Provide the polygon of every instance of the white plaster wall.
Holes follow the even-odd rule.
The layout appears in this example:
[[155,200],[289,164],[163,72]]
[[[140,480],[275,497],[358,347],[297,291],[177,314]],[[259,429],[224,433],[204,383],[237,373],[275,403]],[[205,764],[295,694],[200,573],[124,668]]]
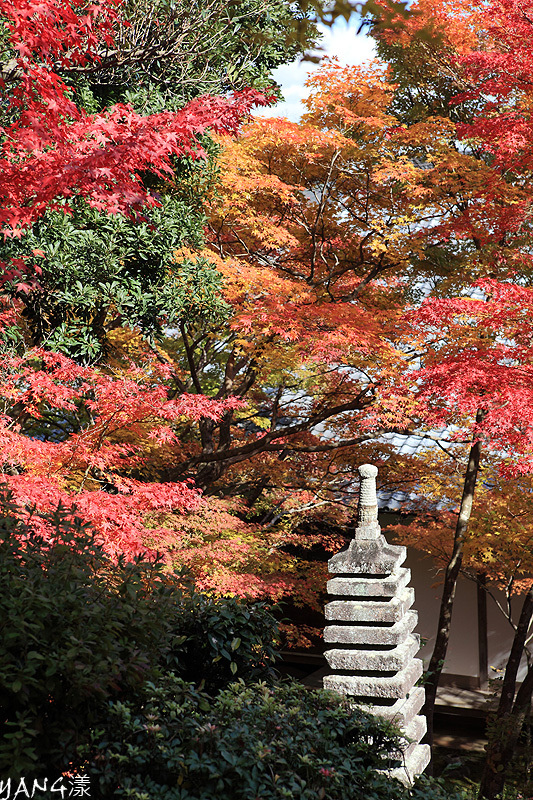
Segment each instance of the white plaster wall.
[[[489,596],[487,609],[488,615],[488,639],[489,661],[489,678],[499,676],[503,677],[503,673],[512,643],[514,632],[511,626],[497,606],[493,599]],[[517,596],[512,599],[512,617],[515,623],[518,621],[523,598]],[[518,680],[520,681],[526,676],[527,664],[524,656],[518,675]],[[505,606],[505,598],[503,592],[492,592],[501,604]]]
[[[453,615],[449,647],[443,673],[450,675],[464,676],[466,678],[478,677],[478,663],[477,598],[474,582],[460,576],[458,583]],[[416,630],[426,642],[419,652],[426,668],[433,649],[442,588],[442,578],[433,561],[430,557],[409,547],[405,565],[411,569],[412,575],[411,584],[415,590],[415,601],[413,607],[418,612],[419,622]],[[504,675],[496,670],[504,668],[512,644],[513,630],[490,596],[487,605],[488,628],[489,679]],[[520,606],[520,598],[515,598],[513,605],[516,621]],[[522,680],[526,667],[524,659],[518,678]],[[503,603],[503,594],[497,595]]]

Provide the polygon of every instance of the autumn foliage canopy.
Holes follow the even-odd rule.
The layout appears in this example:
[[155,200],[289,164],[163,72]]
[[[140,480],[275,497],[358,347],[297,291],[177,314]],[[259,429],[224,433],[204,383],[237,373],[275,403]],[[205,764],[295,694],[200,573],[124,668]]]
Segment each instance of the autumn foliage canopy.
[[[431,0],[421,0],[409,19],[375,26],[379,58],[363,68],[326,61],[308,80],[307,110],[301,122],[248,118],[252,106],[269,103],[269,93],[250,89],[193,98],[177,109],[146,113],[124,100],[108,105],[84,104],[82,79],[114,46],[115,36],[129,24],[119,3],[25,2],[1,3],[4,24],[2,80],[1,224],[5,236],[1,435],[4,477],[27,510],[71,506],[96,527],[111,554],[164,551],[168,563],[188,567],[202,590],[312,602],[324,579],[324,565],[310,559],[309,548],[337,550],[357,497],[354,466],[369,459],[380,465],[382,480],[393,489],[415,484],[445,498],[451,514],[457,504],[457,486],[443,456],[395,457],[390,434],[441,438],[441,448],[459,460],[476,436],[483,442],[487,473],[496,484],[531,473],[533,433],[530,224],[533,56],[529,22],[521,3],[503,1],[452,8]],[[203,235],[182,235],[155,276],[143,242],[110,256],[115,272],[97,279],[98,309],[90,320],[100,348],[92,359],[75,357],[75,348],[54,344],[57,331],[78,324],[81,311],[72,298],[83,290],[58,279],[57,254],[39,233],[67,214],[79,238],[109,219],[125,219],[120,237],[140,230],[156,247],[164,213],[177,199],[202,216]],[[169,287],[189,299],[179,307],[142,304],[148,290],[165,298]],[[513,565],[513,548],[493,572],[499,580]]]

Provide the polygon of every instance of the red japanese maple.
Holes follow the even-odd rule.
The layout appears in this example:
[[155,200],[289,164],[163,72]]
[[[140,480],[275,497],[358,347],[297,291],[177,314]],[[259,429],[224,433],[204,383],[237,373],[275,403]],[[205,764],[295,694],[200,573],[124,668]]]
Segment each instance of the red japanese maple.
[[[90,114],[76,105],[75,94],[63,76],[98,60],[113,43],[115,27],[123,24],[119,0],[105,0],[88,5],[69,0],[0,0],[0,10],[8,35],[6,50],[11,57],[3,66],[0,86],[3,92],[0,163],[0,222],[4,235],[21,235],[22,229],[60,201],[82,195],[94,208],[133,215],[143,204],[157,204],[157,199],[144,188],[138,171],[148,168],[161,177],[173,172],[171,157],[185,154],[198,159],[205,156],[199,137],[208,130],[233,133],[254,104],[267,102],[262,94],[248,90],[229,97],[200,97],[178,112],[142,116],[127,105],[116,105],[98,114]],[[180,419],[218,418],[230,405],[200,396],[182,395],[173,400],[167,399],[162,365],[152,364],[148,368],[149,380],[139,367],[119,377],[84,368],[57,354],[34,350],[22,357],[2,357],[2,394],[7,412],[0,421],[4,468],[15,495],[27,508],[53,509],[59,501],[70,507],[74,501],[80,513],[100,531],[109,550],[131,555],[146,547],[144,518],[149,511],[164,509],[186,511],[199,508],[200,494],[188,481],[155,485],[134,479],[129,473],[143,463],[142,442],[147,439],[156,446],[176,441],[171,425]],[[82,404],[92,422],[60,442],[42,441],[42,437],[21,434],[20,422],[49,413],[76,413]],[[12,281],[28,270],[21,260],[5,265],[3,279]],[[93,490],[107,482],[116,494]]]
[[[0,417],[0,444],[2,451],[2,481],[8,484],[18,505],[26,510],[28,523],[49,541],[54,528],[33,511],[53,512],[60,504],[94,527],[106,551],[115,557],[163,554],[168,565],[188,569],[200,590],[249,597],[290,598],[294,602],[316,605],[316,586],[324,582],[325,564],[310,564],[306,573],[278,548],[287,541],[298,545],[302,537],[262,529],[260,525],[243,520],[247,510],[243,504],[204,497],[191,480],[165,481],[152,472],[159,463],[183,459],[192,445],[182,442],[177,432],[195,419],[218,421],[227,412],[245,405],[239,398],[217,400],[201,395],[182,394],[170,399],[167,393],[168,367],[154,359],[113,372],[80,366],[61,354],[35,349],[22,356],[2,357],[3,378],[0,391],[4,412]],[[68,432],[69,420],[76,426],[75,432]]]
[[[116,554],[132,555],[146,549],[146,513],[160,509],[184,512],[199,508],[200,494],[189,481],[151,484],[131,477],[131,471],[141,469],[144,462],[143,445],[152,441],[155,448],[159,437],[164,442],[175,437],[168,425],[185,418],[218,418],[229,404],[204,397],[185,395],[169,400],[164,387],[164,371],[159,364],[145,365],[144,375],[138,367],[120,376],[107,375],[87,367],[81,367],[62,355],[34,349],[23,357],[3,357],[3,379],[1,391],[6,411],[0,420],[0,428],[5,476],[19,502],[29,509],[52,510],[61,502],[65,507],[76,506],[79,514],[99,530],[107,549]],[[77,431],[59,441],[47,440],[46,433],[50,418],[59,419],[59,427],[68,418],[60,414],[79,414],[85,421]],[[33,435],[21,429],[29,417],[33,420]],[[101,486],[108,487],[113,491],[97,491]]]
[[92,206],[110,212],[132,214],[144,204],[156,204],[158,200],[143,187],[139,171],[145,169],[162,176],[172,174],[171,155],[201,158],[205,155],[199,137],[208,130],[234,133],[254,104],[265,104],[269,100],[259,92],[246,90],[229,97],[199,97],[179,111],[142,116],[125,104],[117,104],[98,114],[89,114],[75,104],[75,94],[60,75],[92,61],[99,61],[101,50],[112,46],[114,26],[120,24],[120,3],[116,0],[104,0],[89,6],[65,0],[0,0],[0,12],[8,32],[12,60],[5,65],[0,85],[4,92],[1,153],[0,224],[5,235],[16,235],[60,198],[85,197]]

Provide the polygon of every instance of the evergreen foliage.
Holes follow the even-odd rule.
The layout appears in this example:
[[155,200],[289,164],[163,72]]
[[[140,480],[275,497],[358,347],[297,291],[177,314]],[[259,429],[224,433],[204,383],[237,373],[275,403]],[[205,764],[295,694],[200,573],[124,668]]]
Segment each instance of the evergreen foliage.
[[192,593],[185,576],[168,573],[157,559],[111,560],[89,527],[78,518],[74,509],[58,508],[53,514],[33,514],[47,529],[47,537],[38,534],[3,486],[0,496],[0,696],[2,700],[2,719],[0,727],[0,777],[45,776],[66,769],[75,755],[76,747],[88,739],[91,728],[103,723],[110,700],[133,701],[147,681],[156,680],[168,671],[214,690],[237,678],[272,680],[276,621],[262,604],[249,606],[233,599],[212,600]]

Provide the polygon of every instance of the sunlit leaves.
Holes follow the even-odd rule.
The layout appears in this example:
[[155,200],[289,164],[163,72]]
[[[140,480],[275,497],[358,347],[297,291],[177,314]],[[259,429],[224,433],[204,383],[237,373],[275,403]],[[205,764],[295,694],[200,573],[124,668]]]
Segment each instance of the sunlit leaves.
[[58,67],[85,63],[88,58],[99,59],[98,47],[111,45],[117,12],[113,2],[92,6],[89,13],[61,0],[53,0],[48,4],[14,4],[6,0],[0,8],[9,32],[9,46],[15,54],[13,68],[17,73],[17,82],[6,95],[0,164],[2,180],[0,223],[5,234],[19,236],[24,228],[57,203],[58,198],[70,199],[77,195],[85,196],[94,208],[131,214],[145,204],[157,205],[158,201],[143,186],[138,170],[149,168],[157,176],[173,175],[172,156],[187,155],[195,159],[204,157],[204,152],[198,137],[209,129],[233,133],[255,102],[264,102],[264,95],[244,90],[231,98],[209,97],[196,99],[185,108],[173,113],[164,111],[144,117],[136,113],[130,105],[118,104],[100,113],[89,114],[74,104],[71,90],[57,72]]

